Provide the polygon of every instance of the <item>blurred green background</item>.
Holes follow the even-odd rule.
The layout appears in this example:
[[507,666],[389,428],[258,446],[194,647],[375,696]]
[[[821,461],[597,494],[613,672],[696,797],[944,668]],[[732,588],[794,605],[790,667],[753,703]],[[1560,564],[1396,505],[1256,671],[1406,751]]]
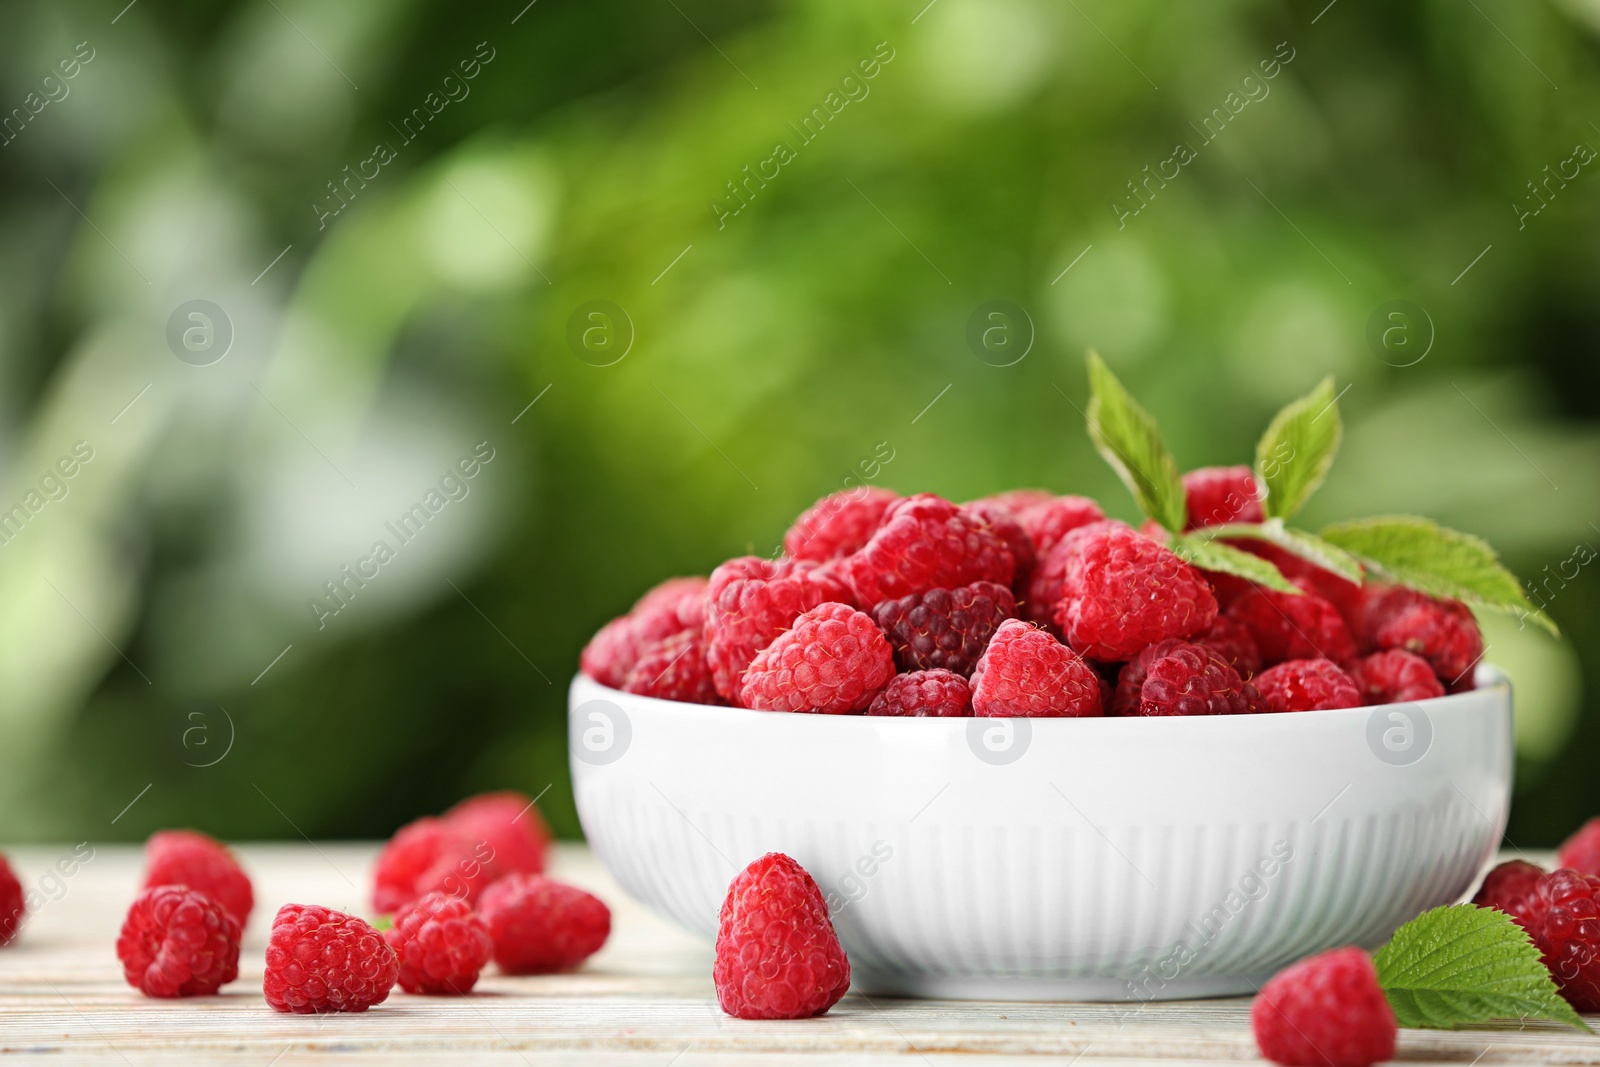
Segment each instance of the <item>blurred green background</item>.
[[[1242,461],[1274,409],[1330,372],[1344,388],[1347,448],[1306,520],[1413,511],[1490,538],[1547,603],[1566,638],[1487,618],[1489,653],[1519,684],[1518,789],[1509,836],[1520,847],[1550,846],[1600,808],[1597,568],[1572,563],[1578,545],[1600,546],[1600,178],[1575,149],[1600,140],[1600,2],[1156,4],[1085,0],[912,0],[908,3],[510,0],[485,4],[19,0],[0,9],[0,394],[7,507],[28,511],[0,555],[0,839],[133,839],[178,823],[233,838],[377,837],[472,790],[513,785],[536,794],[559,833],[576,835],[565,760],[564,693],[587,635],[658,579],[775,546],[795,512],[887,452],[877,483],[963,499],[1022,484],[1095,494],[1125,517],[1132,506],[1083,435],[1084,349],[1094,345],[1156,414],[1184,466]],[[980,358],[965,340],[969,317],[990,299],[1021,305],[1035,334],[1025,359]],[[406,545],[387,530],[474,449],[492,456]],[[381,538],[398,550],[335,616],[307,606]],[[568,342],[574,311],[598,299],[624,309],[588,348]],[[1414,309],[1383,344],[1367,340],[1375,310],[1401,299]],[[94,453],[69,480],[49,474],[78,441]],[[167,337],[197,327],[187,363]],[[179,308],[209,300],[209,326]]]

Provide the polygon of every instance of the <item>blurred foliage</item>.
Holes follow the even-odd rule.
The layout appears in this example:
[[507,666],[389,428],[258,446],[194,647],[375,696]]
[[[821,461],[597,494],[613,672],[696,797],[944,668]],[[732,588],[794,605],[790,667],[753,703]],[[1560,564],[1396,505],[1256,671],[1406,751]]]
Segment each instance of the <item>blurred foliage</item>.
[[[559,832],[576,834],[565,763],[564,688],[586,636],[660,578],[774,546],[794,514],[889,443],[881,483],[963,499],[1020,484],[1089,493],[1132,510],[1083,434],[1083,349],[1093,344],[1156,415],[1185,466],[1243,460],[1275,407],[1330,372],[1346,387],[1347,449],[1306,522],[1405,509],[1487,536],[1544,594],[1565,641],[1495,620],[1488,640],[1519,685],[1519,784],[1510,837],[1522,846],[1550,845],[1600,807],[1599,629],[1593,568],[1553,579],[1580,541],[1600,546],[1599,178],[1589,172],[1533,190],[1581,142],[1600,146],[1600,2],[1378,5],[1355,0],[1188,5],[956,0],[865,7],[836,1],[431,5],[416,2],[100,4],[19,0],[0,11],[0,106],[29,116],[0,151],[0,402],[8,508],[80,439],[96,456],[0,553],[0,837],[129,839],[178,823],[237,838],[378,836],[471,790],[513,785],[537,794]],[[307,605],[481,441],[495,458],[323,628]],[[1037,331],[1027,358],[1004,368],[979,360],[964,340],[969,315],[992,298],[1021,304]],[[220,305],[235,331],[227,357],[202,368],[175,359],[164,336],[175,307],[194,298]],[[624,307],[637,336],[624,360],[597,368],[568,348],[568,318],[596,298]],[[1422,305],[1435,336],[1420,363],[1368,346],[1368,318],[1396,298]],[[771,158],[779,141],[793,153],[735,215],[728,185]],[[1131,190],[1182,141],[1196,157],[1141,198]],[[793,129],[832,93],[847,101],[809,141]],[[61,81],[80,41],[94,57]],[[1293,56],[1264,81],[1261,61]]]

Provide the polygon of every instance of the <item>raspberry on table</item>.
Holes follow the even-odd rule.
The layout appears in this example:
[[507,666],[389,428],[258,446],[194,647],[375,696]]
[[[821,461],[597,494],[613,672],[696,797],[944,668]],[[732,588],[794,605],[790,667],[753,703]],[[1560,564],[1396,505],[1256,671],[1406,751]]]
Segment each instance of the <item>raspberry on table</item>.
[[1471,902],[1475,906],[1498,909],[1507,915],[1533,937],[1536,925],[1543,913],[1543,906],[1538,894],[1538,887],[1546,872],[1536,865],[1520,860],[1513,860],[1499,864],[1489,872]]
[[[441,817],[443,822],[466,837],[473,844],[473,854],[488,870],[488,880],[513,872],[540,873],[545,867],[547,850],[554,838],[534,800],[521,791],[505,790],[475,795],[458,802]],[[455,887],[443,886],[447,893]]]
[[1254,683],[1260,694],[1262,710],[1274,712],[1288,712],[1353,708],[1362,705],[1360,692],[1354,680],[1336,664],[1326,659],[1296,659],[1274,665],[1255,678]]
[[1017,512],[1017,519],[1034,544],[1037,559],[1042,560],[1072,531],[1107,519],[1097,502],[1085,497],[1072,495],[1055,496]]
[[979,500],[960,505],[962,513],[974,521],[986,527],[1001,539],[1012,554],[1014,565],[1013,576],[1010,584],[1013,589],[1025,589],[1029,577],[1036,563],[1036,552],[1033,542],[1013,512],[991,501]]
[[374,874],[373,908],[380,913],[389,913],[435,890],[474,902],[490,879],[491,872],[488,866],[496,854],[488,843],[444,819],[424,817],[402,827],[386,844],[377,858]]
[[280,1013],[323,1014],[334,1012],[362,1012],[386,999],[398,977],[399,964],[395,953],[380,933],[363,920],[319,905],[285,904],[276,914],[267,946],[263,991],[268,1005]]
[[633,666],[620,687],[623,691],[662,699],[701,704],[716,704],[721,702],[706,655],[703,630],[690,630],[650,643],[641,648]]
[[396,912],[393,924],[383,935],[398,960],[398,982],[405,992],[438,995],[459,995],[469,993],[491,956],[493,948],[488,927],[465,901],[434,891]]
[[739,704],[743,674],[757,653],[792,625],[800,614],[825,602],[848,602],[852,596],[841,580],[810,562],[787,560],[771,561],[751,556],[728,560],[713,571],[710,581],[704,626],[706,657],[717,693],[730,704]]
[[[1600,876],[1600,815],[1589,820],[1575,833],[1562,844],[1557,856],[1557,867],[1576,870],[1584,874]],[[4,930],[0,930],[1,938]]]
[[145,889],[133,900],[115,946],[128,984],[150,997],[167,998],[210,995],[237,977],[241,935],[239,920],[219,903],[198,890],[179,885],[160,884]]
[[1288,1067],[1362,1067],[1392,1058],[1398,1033],[1396,1018],[1379,983],[1373,961],[1360,948],[1348,947],[1325,952],[1300,962],[1279,973],[1262,987],[1251,1008],[1251,1023],[1262,1056]]
[[863,548],[837,563],[838,572],[853,590],[855,602],[865,606],[938,587],[954,588],[982,580],[1010,586],[1015,573],[1015,561],[1004,540],[991,527],[934,494],[919,494],[898,501],[886,511],[882,524]]
[[0,948],[14,940],[26,913],[26,903],[25,892],[4,855],[0,853]]
[[1265,517],[1260,497],[1260,490],[1253,471],[1249,466],[1202,467],[1181,476],[1187,502],[1186,531],[1232,523],[1262,523]]
[[968,677],[993,634],[1004,620],[1016,617],[1016,602],[1009,588],[990,582],[978,582],[954,589],[938,588],[877,604],[870,613],[892,644],[896,666],[904,672],[943,668]]
[[1254,639],[1264,665],[1269,667],[1287,660],[1325,658],[1340,663],[1350,662],[1357,655],[1355,644],[1343,619],[1331,603],[1313,593],[1291,594],[1257,586],[1238,597],[1227,610],[1227,617],[1245,627]]
[[795,860],[781,853],[769,853],[750,864],[734,878],[720,911],[713,974],[719,1005],[728,1015],[745,1019],[799,1019],[823,1014],[843,997],[850,984],[850,964],[835,933],[824,898],[813,878]]
[[1557,870],[1541,879],[1537,888],[1538,906],[1542,911],[1534,923],[1533,939],[1563,996],[1580,1012],[1600,1012],[1600,877],[1571,870]]
[[1120,523],[1106,522],[1079,528],[1062,542],[1073,547],[1055,617],[1069,645],[1081,655],[1104,661],[1125,660],[1144,647],[1170,637],[1188,637],[1210,628],[1218,608],[1210,588],[1200,573],[1167,548]]
[[1472,688],[1471,671],[1484,652],[1482,636],[1472,611],[1459,601],[1431,597],[1406,587],[1391,587],[1369,594],[1365,622],[1365,642],[1374,650],[1403,649],[1417,654],[1428,660],[1447,689]]
[[1113,699],[1112,714],[1153,716],[1243,714],[1256,711],[1260,698],[1254,686],[1249,683],[1213,648],[1176,639],[1167,639],[1143,650],[1121,670]]
[[824,603],[798,616],[792,627],[757,654],[744,674],[741,695],[743,706],[759,710],[837,714],[865,710],[895,673],[892,649],[887,638],[871,617],[844,604]]
[[506,975],[551,973],[576,967],[602,947],[610,934],[611,916],[605,904],[588,892],[538,875],[514,874],[496,882],[483,894],[478,913],[487,925],[493,946],[493,959]]
[[664,581],[645,593],[628,613],[605,624],[587,644],[580,658],[580,667],[586,676],[612,688],[621,688],[643,647],[682,631],[702,628],[709,580],[702,577],[674,577]]
[[967,717],[972,715],[971,690],[967,677],[946,669],[934,668],[895,675],[871,704],[867,714],[877,716]]
[[857,551],[867,543],[882,521],[885,511],[900,498],[896,493],[882,488],[859,486],[823,497],[799,516],[784,536],[784,552],[789,558],[822,562],[845,557]]
[[166,885],[185,885],[204,894],[233,915],[242,928],[246,925],[253,906],[253,892],[250,880],[231,852],[220,842],[204,834],[189,830],[167,830],[154,833],[145,845],[146,869],[143,887]]
[[1413,653],[1396,649],[1365,656],[1356,661],[1348,672],[1361,689],[1365,704],[1372,705],[1410,702],[1444,696],[1446,692],[1428,661]]
[[1194,643],[1206,646],[1218,652],[1246,681],[1262,670],[1262,658],[1251,632],[1244,626],[1224,614],[1219,614],[1208,629],[1192,639]]
[[1001,625],[977,664],[971,680],[973,712],[977,716],[1000,717],[1086,717],[1103,715],[1102,679],[1078,654],[1045,631],[1019,620],[1008,620]]

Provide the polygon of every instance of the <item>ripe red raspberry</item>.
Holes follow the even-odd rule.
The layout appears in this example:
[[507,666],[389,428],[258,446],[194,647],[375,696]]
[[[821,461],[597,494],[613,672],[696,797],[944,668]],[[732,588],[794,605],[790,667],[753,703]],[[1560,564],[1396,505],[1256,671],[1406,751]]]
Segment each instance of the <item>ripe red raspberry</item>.
[[151,997],[167,998],[215,994],[219,988],[237,977],[241,935],[240,924],[232,914],[201,891],[178,885],[157,885],[143,890],[132,903],[115,946],[128,984]]
[[1600,1012],[1600,877],[1571,870],[1558,870],[1542,878],[1538,885],[1538,908],[1543,911],[1534,922],[1533,939],[1563,996],[1580,1012]]
[[16,877],[4,855],[0,853],[0,946],[4,946],[14,939],[26,913],[25,893],[20,882]]
[[1351,677],[1336,664],[1326,659],[1299,659],[1282,662],[1268,669],[1253,680],[1261,696],[1262,710],[1280,712],[1353,708],[1361,705],[1360,691]]
[[864,546],[881,523],[885,511],[900,498],[892,491],[874,487],[858,486],[823,497],[799,516],[784,536],[784,552],[790,558],[820,562],[848,556]]
[[609,622],[594,635],[581,654],[580,666],[584,673],[596,681],[613,688],[621,688],[643,647],[682,631],[703,626],[708,581],[700,577],[678,577],[668,579],[645,593],[628,613]]
[[393,926],[383,934],[398,960],[398,982],[405,992],[440,995],[465,994],[473,988],[481,970],[490,959],[493,947],[488,928],[464,901],[434,891],[403,908],[394,917]]
[[1190,530],[1233,523],[1260,523],[1265,519],[1254,472],[1247,466],[1198,468],[1183,475],[1182,480],[1186,495],[1188,516],[1185,529]]
[[1538,886],[1546,872],[1536,865],[1520,860],[1512,860],[1498,865],[1489,872],[1471,902],[1475,905],[1502,911],[1532,936],[1543,909],[1538,893]]
[[1587,821],[1580,829],[1563,843],[1557,855],[1557,867],[1573,869],[1585,874],[1600,876],[1600,816]]
[[991,501],[981,500],[961,505],[961,510],[964,515],[987,528],[1001,539],[1012,554],[1015,568],[1010,585],[1016,589],[1025,589],[1029,577],[1036,563],[1036,552],[1033,542],[1013,512]]
[[549,973],[574,968],[601,948],[609,936],[611,923],[610,910],[598,898],[578,888],[535,875],[510,875],[494,884],[484,893],[479,910],[492,938],[494,962],[507,974]]
[[457,803],[442,816],[443,821],[466,837],[473,844],[473,854],[488,870],[488,880],[513,872],[538,873],[544,869],[547,851],[554,837],[532,798],[519,791],[507,790],[476,795]]
[[377,931],[362,919],[316,905],[286,904],[276,914],[267,946],[263,989],[267,1005],[282,1013],[323,1014],[334,1012],[362,1012],[386,999],[397,979],[399,966],[396,954]]
[[424,817],[402,827],[387,843],[375,862],[373,904],[378,913],[390,913],[432,891],[438,890],[474,902],[491,877],[487,865],[494,857],[493,847],[443,819]]
[[1355,661],[1349,672],[1361,690],[1365,703],[1371,705],[1411,702],[1445,695],[1445,690],[1428,662],[1415,654],[1401,650],[1392,650],[1373,654]]
[[969,677],[979,657],[1002,622],[1016,616],[1016,602],[1008,588],[993,583],[979,582],[955,589],[936,588],[894,600],[881,601],[870,613],[891,642],[897,667],[904,672],[941,668]]
[[1317,595],[1330,602],[1343,618],[1353,637],[1362,633],[1361,620],[1363,616],[1363,585],[1350,581],[1268,541],[1250,538],[1237,538],[1226,542],[1235,548],[1252,553],[1273,563],[1284,577],[1305,592]]
[[838,563],[838,573],[853,589],[856,603],[869,607],[883,600],[901,597],[938,587],[953,588],[977,581],[990,581],[1009,586],[1015,574],[1015,562],[1003,539],[992,528],[961,511],[957,506],[933,494],[920,494],[897,501],[885,514],[882,524],[865,547]]
[[851,968],[834,930],[824,898],[813,878],[795,860],[781,853],[769,853],[749,865],[733,879],[720,912],[713,973],[719,1004],[727,1014],[744,1019],[800,1019],[822,1014],[840,1000],[849,988]]
[[984,503],[991,503],[1004,508],[1020,518],[1022,512],[1036,505],[1046,503],[1054,499],[1056,494],[1048,490],[1023,488],[1004,491],[981,498]]
[[972,715],[970,686],[966,677],[950,670],[934,668],[896,675],[872,703],[867,714],[879,716],[964,717]]
[[721,564],[711,576],[704,622],[707,659],[717,693],[729,703],[739,704],[742,676],[756,654],[792,625],[800,614],[825,602],[848,602],[851,596],[841,581],[830,573],[820,572],[813,563],[788,560],[770,561],[755,557],[740,557]]
[[1265,984],[1252,1005],[1251,1018],[1255,1037],[1262,1056],[1289,1067],[1363,1067],[1393,1057],[1397,1036],[1397,1024],[1369,956],[1359,948],[1350,947],[1325,952],[1289,967]]
[[971,680],[974,715],[994,717],[1086,717],[1103,715],[1101,679],[1078,654],[1046,632],[1019,620],[1009,620],[1001,624],[977,665]]
[[1269,666],[1294,659],[1327,658],[1345,664],[1356,657],[1356,648],[1345,622],[1330,602],[1311,593],[1293,594],[1257,587],[1241,595],[1227,609],[1227,617],[1244,626],[1252,635],[1264,665]]
[[721,702],[706,658],[704,633],[701,629],[682,632],[644,646],[620,688],[626,692],[689,703],[716,704]]
[[1470,672],[1484,652],[1481,633],[1470,609],[1458,601],[1434,598],[1408,588],[1394,587],[1377,594],[1368,601],[1365,638],[1373,650],[1403,649],[1417,654],[1428,660],[1445,686],[1452,689],[1460,685],[1471,689]]
[[1095,501],[1081,496],[1065,495],[1052,497],[1016,512],[1020,524],[1033,542],[1038,560],[1043,560],[1068,532],[1106,519],[1104,513]]
[[250,880],[232,854],[223,844],[204,834],[186,829],[155,832],[148,840],[145,849],[147,867],[143,886],[184,885],[205,895],[228,911],[242,927],[246,925],[253,906],[253,892]]
[[1262,669],[1261,655],[1253,637],[1247,627],[1220,613],[1208,629],[1193,639],[1194,643],[1204,645],[1218,652],[1247,681]]
[[1067,542],[1077,546],[1066,569],[1062,598],[1054,616],[1070,646],[1082,655],[1105,661],[1124,660],[1148,645],[1170,637],[1187,637],[1208,629],[1217,615],[1217,603],[1203,576],[1167,548],[1119,523],[1100,523],[1076,530]]
[[760,710],[841,714],[865,709],[895,674],[890,643],[871,617],[844,604],[825,603],[800,615],[791,628],[758,653],[744,674],[741,696],[744,706]]
[[1113,698],[1112,713],[1118,715],[1168,716],[1186,715],[1242,714],[1256,711],[1260,696],[1219,653],[1208,647],[1175,639],[1168,639],[1143,650],[1122,669]]

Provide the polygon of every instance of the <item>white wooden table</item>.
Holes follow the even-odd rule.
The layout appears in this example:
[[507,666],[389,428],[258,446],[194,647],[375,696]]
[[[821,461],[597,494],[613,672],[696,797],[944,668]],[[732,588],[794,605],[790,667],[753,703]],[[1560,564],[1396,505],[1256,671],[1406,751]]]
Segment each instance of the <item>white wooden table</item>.
[[[406,1064],[441,1063],[629,1065],[838,1064],[943,1064],[978,1067],[1027,1055],[1034,1064],[1114,1059],[1126,1063],[1258,1062],[1248,1023],[1248,1000],[1234,999],[1129,1006],[884,1000],[851,994],[823,1018],[792,1022],[752,1022],[728,1018],[715,1005],[710,946],[660,921],[627,899],[580,845],[560,848],[552,873],[595,892],[613,908],[612,940],[582,970],[568,975],[513,978],[487,972],[471,998],[427,998],[396,992],[366,1014],[311,1017],[278,1014],[266,1008],[260,990],[266,934],[277,906],[288,901],[320,903],[363,914],[375,845],[247,845],[238,850],[255,882],[257,905],[245,939],[240,978],[216,997],[164,1002],[145,998],[124,984],[113,944],[127,905],[135,893],[142,859],[136,847],[102,846],[30,920],[22,938],[0,952],[0,1055],[85,1064]],[[1491,1032],[1401,1032],[1399,1059],[1480,1065],[1543,1063],[1600,1065],[1600,1039],[1549,1026]],[[71,848],[20,847],[8,851],[19,877],[29,886]]]

